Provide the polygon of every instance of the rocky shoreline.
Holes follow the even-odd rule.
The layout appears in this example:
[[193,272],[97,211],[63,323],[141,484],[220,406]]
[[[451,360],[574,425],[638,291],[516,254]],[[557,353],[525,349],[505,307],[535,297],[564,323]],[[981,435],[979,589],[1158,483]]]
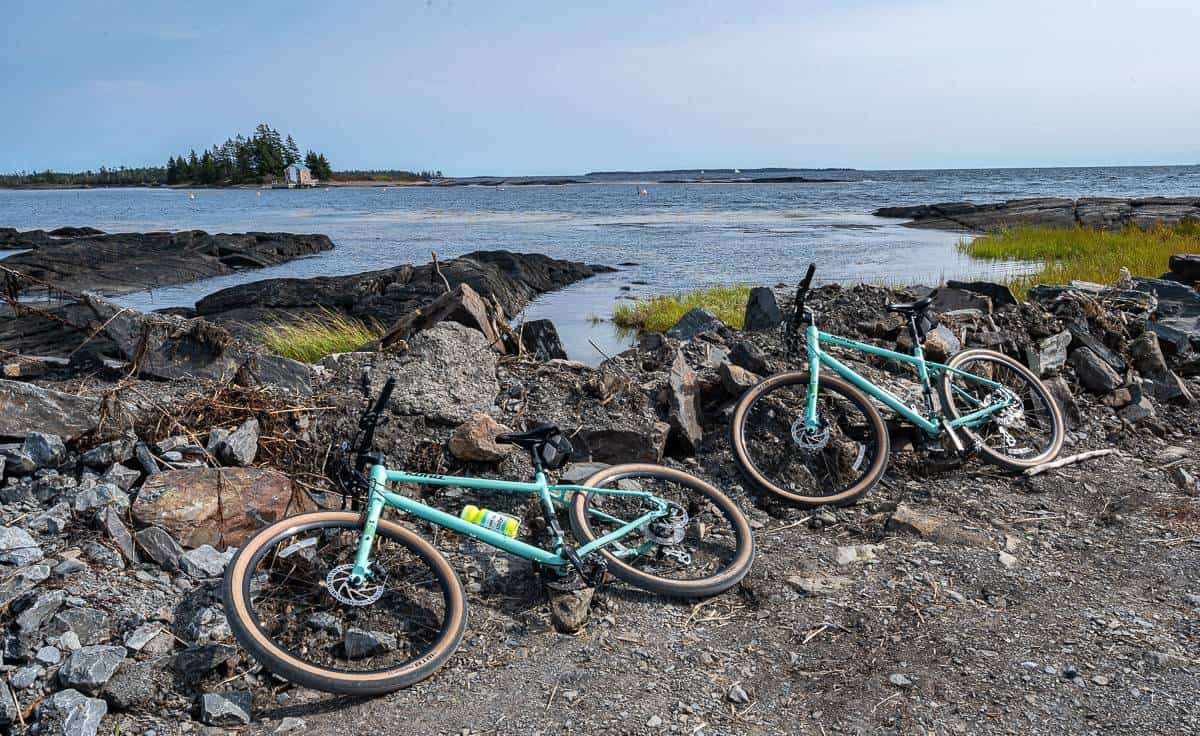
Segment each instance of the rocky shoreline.
[[873,214],[880,217],[911,219],[907,226],[918,228],[980,232],[1022,225],[1057,227],[1081,226],[1102,229],[1118,229],[1131,225],[1144,228],[1159,224],[1174,224],[1186,219],[1200,219],[1200,197],[1168,198],[1164,196],[1138,199],[1104,198],[1035,198],[1011,200],[998,203],[978,204],[970,202],[951,202],[925,205],[886,207],[875,210]]
[[[329,279],[276,280],[227,289],[197,306],[197,316],[138,314],[85,294],[58,314],[93,348],[36,364],[6,359],[0,392],[0,615],[3,637],[0,728],[43,734],[346,733],[368,728],[399,733],[841,733],[1187,732],[1200,716],[1194,694],[1200,646],[1200,495],[1196,399],[1200,387],[1200,293],[1181,280],[1139,279],[1118,286],[1075,284],[1035,289],[1026,303],[994,283],[953,283],[936,290],[824,286],[809,298],[827,331],[894,348],[906,338],[885,304],[932,293],[942,323],[927,346],[935,359],[966,347],[989,347],[1021,360],[1045,378],[1068,418],[1067,454],[1117,448],[1118,454],[1039,475],[1013,477],[974,462],[934,460],[895,417],[887,417],[895,454],[883,483],[857,507],[798,512],[756,495],[737,474],[728,441],[728,416],[737,397],[762,376],[792,367],[777,327],[790,290],[755,289],[748,309],[752,331],[733,331],[701,310],[593,369],[552,354],[553,325],[512,334],[505,319],[532,295],[603,269],[537,256],[485,251],[449,261]],[[232,549],[257,527],[297,510],[341,504],[325,476],[333,449],[353,430],[366,385],[375,392],[390,375],[400,381],[377,439],[393,465],[416,471],[522,478],[531,473],[527,457],[482,443],[480,427],[526,428],[552,421],[568,432],[579,453],[562,477],[579,481],[603,463],[643,460],[683,468],[726,490],[750,517],[760,551],[754,569],[735,591],[698,604],[669,601],[615,584],[565,602],[547,595],[526,563],[444,533],[435,541],[465,581],[473,613],[464,646],[434,678],[387,698],[355,702],[291,687],[260,669],[232,642],[217,586]],[[308,365],[270,355],[226,327],[304,310],[317,303],[387,323],[394,340]],[[414,488],[405,490],[453,513],[469,501],[524,517],[523,499]],[[866,356],[846,355],[847,363],[902,396],[920,396],[912,376]],[[60,324],[45,314],[25,313],[9,339],[23,339],[35,319]]]
[[0,228],[0,249],[28,250],[3,259],[0,264],[46,284],[68,291],[92,291],[105,296],[114,296],[229,274],[241,270],[263,268],[329,250],[334,247],[328,236],[316,234],[270,233],[211,234],[201,231],[106,234],[94,228],[66,227],[47,232],[42,230],[19,232],[10,228]]

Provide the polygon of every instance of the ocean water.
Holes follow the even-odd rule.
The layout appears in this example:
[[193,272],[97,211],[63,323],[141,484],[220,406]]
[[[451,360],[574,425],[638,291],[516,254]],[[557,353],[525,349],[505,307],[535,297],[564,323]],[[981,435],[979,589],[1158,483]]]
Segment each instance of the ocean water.
[[811,261],[818,264],[818,280],[926,283],[957,277],[996,277],[1025,268],[1021,264],[980,262],[958,254],[959,233],[913,229],[870,214],[877,207],[965,200],[984,202],[1036,196],[1200,196],[1200,166],[1162,167],[889,171],[796,171],[789,174],[849,181],[787,184],[712,183],[666,184],[633,175],[601,175],[584,184],[560,186],[334,188],[301,190],[202,189],[190,190],[147,189],[0,191],[0,226],[26,229],[88,224],[109,232],[197,229],[213,232],[278,231],[326,233],[335,241],[335,250],[275,267],[120,297],[119,302],[142,310],[187,305],[219,288],[265,278],[346,274],[429,260],[431,251],[443,259],[482,249],[504,249],[621,267],[618,273],[604,275],[538,298],[521,317],[555,319],[571,357],[595,363],[603,352],[619,351],[629,340],[606,323],[615,300],[707,285],[795,283]]

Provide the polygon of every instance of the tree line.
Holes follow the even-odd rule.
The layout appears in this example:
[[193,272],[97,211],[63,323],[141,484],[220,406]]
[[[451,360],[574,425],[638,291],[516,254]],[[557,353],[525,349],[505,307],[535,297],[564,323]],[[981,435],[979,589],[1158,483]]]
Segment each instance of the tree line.
[[107,187],[118,186],[145,186],[166,183],[166,169],[161,167],[128,167],[122,166],[111,168],[101,166],[98,171],[89,170],[81,172],[56,172],[48,170],[41,172],[17,172],[9,174],[0,174],[0,187],[35,187],[39,186],[52,187],[83,186]]
[[182,155],[168,159],[165,169],[165,183],[170,185],[190,183],[203,185],[261,183],[271,179],[283,178],[287,166],[303,161],[317,180],[327,180],[333,177],[332,167],[324,154],[308,150],[302,160],[299,148],[290,133],[285,139],[277,130],[262,122],[248,138],[240,134],[198,155],[194,148],[186,157]]

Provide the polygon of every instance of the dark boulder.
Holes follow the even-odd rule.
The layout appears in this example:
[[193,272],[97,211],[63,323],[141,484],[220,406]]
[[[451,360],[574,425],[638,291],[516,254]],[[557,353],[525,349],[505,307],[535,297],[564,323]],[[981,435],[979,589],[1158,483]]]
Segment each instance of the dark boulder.
[[1200,281],[1200,254],[1178,254],[1170,256],[1169,265],[1170,272],[1176,276],[1181,280],[1188,283],[1195,283]]
[[557,358],[566,359],[567,355],[553,321],[546,319],[524,322],[520,329],[521,340],[526,350],[536,358],[543,361]]
[[874,214],[881,217],[908,218],[913,221],[907,225],[920,228],[962,230],[982,232],[1008,227],[1027,225],[1069,228],[1077,226],[1116,230],[1131,225],[1144,228],[1159,224],[1173,224],[1188,219],[1200,219],[1200,197],[1167,198],[1154,197],[1139,199],[1095,198],[1039,198],[1010,200],[1003,202],[979,204],[968,202],[955,202],[913,206],[887,207],[876,210]]
[[1071,355],[1070,359],[1081,384],[1086,388],[1094,393],[1101,394],[1110,392],[1119,387],[1122,383],[1120,375],[1091,349],[1084,347],[1075,350]]
[[666,336],[683,341],[691,340],[701,333],[708,331],[717,331],[725,325],[720,319],[710,311],[701,307],[695,307],[683,315],[674,326],[666,332]]
[[56,435],[70,442],[96,427],[100,403],[97,399],[69,394],[20,382],[0,379],[0,432],[0,437],[23,438],[30,432],[40,432]]
[[754,287],[750,292],[745,311],[743,330],[748,331],[757,331],[775,328],[781,323],[783,318],[773,290],[768,287]]

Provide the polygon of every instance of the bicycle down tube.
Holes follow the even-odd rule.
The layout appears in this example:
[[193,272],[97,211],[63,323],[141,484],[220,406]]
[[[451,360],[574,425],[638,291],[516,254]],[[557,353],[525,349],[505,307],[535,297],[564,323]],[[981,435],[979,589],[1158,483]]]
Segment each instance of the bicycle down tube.
[[[932,436],[940,435],[942,428],[936,421],[937,415],[927,418],[922,416],[888,390],[873,383],[820,348],[820,341],[916,366],[923,387],[928,385],[930,369],[935,373],[950,372],[994,389],[1002,389],[1002,385],[989,379],[943,364],[926,360],[918,344],[911,355],[843,338],[820,331],[815,325],[809,324],[806,330],[806,337],[810,378],[810,386],[806,404],[806,426],[815,430],[818,424],[816,404],[820,364],[824,364],[840,376],[907,419]],[[970,425],[1007,406],[1012,399],[1006,399],[948,422],[951,427]]]
[[[547,485],[544,473],[538,471],[534,483],[392,471],[379,464],[370,468],[370,493],[365,512],[366,520],[357,550],[353,575],[362,580],[368,576],[371,551],[378,522],[385,507],[397,508],[438,525],[475,538],[500,549],[551,567],[561,568],[571,563],[560,551],[553,552],[509,537],[504,534],[398,494],[385,490],[387,482],[403,482],[441,486],[455,486],[475,489],[539,495],[544,502],[566,501],[566,494],[576,492],[591,492],[609,495],[635,496],[654,501],[657,508],[629,522],[603,514],[608,520],[620,523],[620,527],[578,548],[575,552],[581,558],[623,537],[652,519],[665,515],[668,511],[665,502],[649,492],[619,489],[600,489],[574,485]],[[633,548],[629,553],[636,554],[641,548]]]

